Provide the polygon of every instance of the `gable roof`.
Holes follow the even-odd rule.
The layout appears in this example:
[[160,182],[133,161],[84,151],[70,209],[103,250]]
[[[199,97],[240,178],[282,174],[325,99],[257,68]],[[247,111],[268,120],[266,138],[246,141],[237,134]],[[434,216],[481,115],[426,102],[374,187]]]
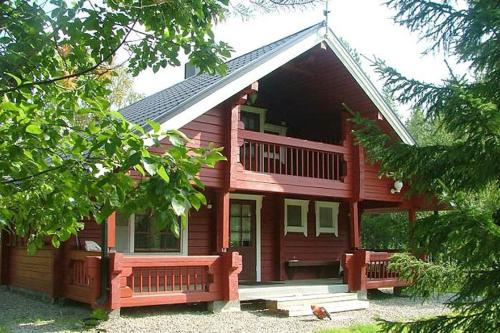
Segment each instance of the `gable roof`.
[[288,36],[231,60],[227,62],[227,71],[225,76],[202,73],[189,78],[126,107],[120,111],[126,119],[149,129],[146,120],[150,119],[160,123],[163,130],[181,127],[243,89],[321,42],[325,42],[336,55],[372,101],[402,140],[408,144],[414,144],[414,140],[397,116],[366,75],[329,28],[325,34],[324,22],[321,22]]

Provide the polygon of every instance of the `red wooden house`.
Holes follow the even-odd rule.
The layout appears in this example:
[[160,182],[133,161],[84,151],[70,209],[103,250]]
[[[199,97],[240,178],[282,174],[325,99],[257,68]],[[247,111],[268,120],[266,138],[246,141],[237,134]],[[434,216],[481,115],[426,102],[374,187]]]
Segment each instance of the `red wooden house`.
[[[239,299],[267,298],[271,307],[280,308],[279,297],[287,297],[287,292],[310,294],[346,292],[403,284],[386,267],[390,254],[360,250],[360,214],[372,210],[407,210],[412,221],[416,210],[424,208],[419,201],[404,196],[393,179],[379,177],[378,168],[367,161],[362,147],[354,145],[347,114],[342,103],[366,117],[376,120],[387,133],[408,144],[414,144],[412,137],[362,70],[332,32],[318,24],[229,61],[227,76],[198,74],[125,108],[122,112],[130,121],[146,126],[146,119],[156,120],[163,129],[177,128],[191,138],[190,146],[205,146],[211,143],[223,147],[228,162],[221,162],[213,169],[204,169],[199,176],[206,186],[207,206],[190,213],[187,226],[179,240],[167,231],[154,232],[139,213],[126,219],[118,213],[108,219],[108,242],[111,260],[109,281],[102,281],[100,254],[82,251],[82,244],[87,240],[101,241],[99,226],[89,221],[81,233],[59,249],[45,248],[30,258],[22,246],[4,235],[2,250],[2,282],[13,287],[36,290],[52,297],[64,297],[92,304],[103,294],[111,308],[174,303],[231,301],[234,306]],[[109,284],[109,296],[100,286]]]

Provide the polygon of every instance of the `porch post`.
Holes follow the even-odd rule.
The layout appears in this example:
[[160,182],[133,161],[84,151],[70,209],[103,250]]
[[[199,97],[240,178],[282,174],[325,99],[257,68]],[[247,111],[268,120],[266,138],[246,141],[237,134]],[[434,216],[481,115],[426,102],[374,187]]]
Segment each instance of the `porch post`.
[[360,247],[360,238],[359,223],[360,225],[359,216],[359,212],[358,201],[353,201],[349,202],[349,210],[350,232],[350,245],[351,249],[359,249]]
[[229,211],[230,207],[229,192],[225,191],[218,191],[216,194],[217,199],[216,200],[217,204],[216,211],[217,220],[216,235],[216,253],[226,252],[229,247]]
[[107,234],[108,232],[107,239],[107,245],[109,249],[114,249],[116,246],[116,212],[114,212],[108,217],[107,222]]

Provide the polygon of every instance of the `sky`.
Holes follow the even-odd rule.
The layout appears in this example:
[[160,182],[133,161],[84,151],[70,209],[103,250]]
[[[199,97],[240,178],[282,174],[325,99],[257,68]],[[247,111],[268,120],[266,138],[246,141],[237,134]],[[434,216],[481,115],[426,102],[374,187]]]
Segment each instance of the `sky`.
[[[419,42],[418,37],[415,33],[411,33],[405,28],[394,23],[392,19],[394,12],[385,6],[381,0],[329,0],[329,26],[337,36],[344,38],[347,42],[361,54],[370,58],[374,56],[381,58],[407,76],[422,80],[436,83],[447,76],[448,71],[441,54],[422,55],[427,45],[423,42]],[[232,17],[220,23],[214,30],[215,37],[230,44],[235,50],[233,57],[240,55],[284,37],[319,22],[324,19],[323,13],[324,5],[320,5],[313,8],[266,14],[259,14],[244,20],[239,17]],[[184,71],[183,66],[163,69],[154,74],[150,69],[145,71],[135,78],[134,85],[135,90],[147,96],[164,89],[178,82],[183,80]],[[382,84],[371,70],[369,64],[365,61],[363,68],[367,71],[376,85],[380,88]],[[405,119],[409,113],[409,106],[398,106],[398,110]]]

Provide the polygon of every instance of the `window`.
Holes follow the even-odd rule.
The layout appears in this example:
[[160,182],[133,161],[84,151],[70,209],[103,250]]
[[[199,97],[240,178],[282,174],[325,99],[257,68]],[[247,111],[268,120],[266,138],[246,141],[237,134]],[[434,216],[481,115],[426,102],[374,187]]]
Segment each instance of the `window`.
[[252,131],[261,132],[264,130],[265,118],[266,113],[266,109],[246,105],[242,105],[240,113],[240,120],[244,125],[244,129]]
[[256,113],[246,112],[242,111],[241,114],[241,121],[242,121],[244,125],[244,129],[254,131],[260,132],[260,115]]
[[154,253],[177,254],[187,255],[187,227],[182,229],[180,225],[180,220],[176,222],[179,223],[180,237],[178,238],[172,233],[168,227],[162,230],[157,230],[153,222],[150,217],[144,214],[132,214],[128,219],[123,215],[118,213],[116,219],[116,247],[117,251],[125,253]]
[[295,232],[302,233],[307,237],[307,217],[308,211],[309,201],[305,200],[285,199],[285,213],[284,211],[285,219],[285,235],[290,232]]
[[239,202],[232,202],[230,206],[230,247],[244,247],[253,246],[253,232],[252,228],[253,222],[255,218],[254,214],[255,208],[253,202],[249,203]]
[[318,236],[322,233],[326,233],[335,234],[338,238],[338,226],[339,202],[330,202],[316,201],[315,205],[316,221],[316,236]]
[[[176,237],[169,229],[168,227],[162,230],[157,230],[150,216],[139,214],[135,214],[134,246],[134,252],[160,252],[181,253],[181,239]],[[180,219],[176,222],[179,226],[179,230],[181,230]]]

